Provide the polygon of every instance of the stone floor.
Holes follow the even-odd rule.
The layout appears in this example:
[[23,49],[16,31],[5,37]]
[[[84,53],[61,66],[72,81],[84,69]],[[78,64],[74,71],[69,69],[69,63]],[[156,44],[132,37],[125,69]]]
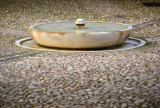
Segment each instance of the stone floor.
[[[3,6],[4,12],[2,12],[0,34],[0,107],[5,108],[33,108],[31,107],[40,108],[113,108],[156,108],[160,107],[160,31],[160,22],[156,12],[160,12],[160,7],[147,7],[137,6],[137,8],[143,10],[141,18],[133,17],[128,18],[130,12],[134,14],[135,10],[140,15],[139,10],[134,9],[135,4],[129,2],[126,4],[133,4],[124,6],[132,7],[133,11],[127,11],[120,6],[124,3],[113,0],[115,2],[99,0],[101,1],[88,0],[80,5],[79,6],[80,1],[78,0],[72,3],[67,2],[67,0],[60,0],[67,9],[71,9],[78,6],[81,10],[84,7],[89,10],[85,11],[80,10],[80,16],[87,12],[88,16],[83,16],[91,20],[95,19],[98,20],[102,20],[100,16],[108,20],[112,17],[114,18],[110,19],[114,21],[127,22],[135,27],[129,36],[137,37],[145,39],[148,43],[144,46],[139,48],[129,50],[109,52],[53,52],[30,50],[20,48],[15,46],[14,42],[19,39],[29,37],[26,31],[27,21],[30,25],[33,21],[42,20],[38,16],[34,14],[35,20],[27,20],[33,16],[29,16],[31,11],[25,14],[27,16],[23,18],[23,7],[25,3],[20,8],[22,10],[17,12],[21,20],[11,24],[11,26],[6,24],[10,23],[4,20],[7,16],[11,16],[7,19],[17,19],[14,14],[17,10],[9,10],[4,7]],[[4,6],[8,6],[12,7],[21,6],[16,2],[10,3],[7,1]],[[113,9],[115,15],[105,16],[107,12],[110,13]],[[40,4],[33,10],[39,10],[38,6],[43,6],[40,2],[33,0]],[[146,14],[147,8],[150,12],[151,9],[155,12]],[[56,6],[60,5],[60,2],[54,2]],[[11,12],[5,16],[5,12],[12,11]],[[99,10],[99,6],[106,12]],[[59,13],[60,15],[61,9],[57,7]],[[53,21],[52,17],[49,17],[49,21]],[[16,30],[19,26],[22,30]],[[61,12],[62,16],[67,14]],[[29,11],[28,7],[24,12]],[[97,16],[93,15],[94,10]],[[34,2],[30,6],[35,6]],[[22,0],[28,3],[30,1]],[[69,7],[71,3],[73,7]],[[120,9],[120,11],[116,11],[116,9]],[[62,20],[64,18],[58,17]],[[52,1],[48,0],[48,3]],[[45,11],[41,9],[43,13]],[[68,12],[68,10],[64,11],[64,12]],[[68,19],[71,18],[67,16]]]
[[150,45],[139,48],[131,50],[112,52],[101,52],[91,53],[87,52],[79,53],[66,52],[68,53],[50,52],[38,52],[38,55],[24,57],[14,58],[14,60],[5,60],[0,62],[0,86],[1,106],[8,107],[50,107],[105,107],[157,107],[159,104],[159,97],[160,99],[159,91],[160,83],[159,85],[160,59],[160,54],[152,47],[159,47],[155,44]]

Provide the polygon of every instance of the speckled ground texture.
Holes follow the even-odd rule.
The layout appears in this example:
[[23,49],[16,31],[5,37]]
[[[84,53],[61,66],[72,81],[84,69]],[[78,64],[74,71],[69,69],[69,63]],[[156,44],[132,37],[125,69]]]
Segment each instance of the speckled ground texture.
[[[1,0],[0,7],[0,107],[5,108],[30,108],[34,107],[39,108],[112,108],[156,108],[160,107],[160,16],[160,7],[150,7],[139,5],[137,4],[138,0],[109,0],[41,0]],[[138,48],[129,50],[110,52],[53,52],[30,50],[20,48],[15,46],[15,41],[29,36],[27,30],[28,26],[41,23],[59,21],[67,21],[74,20],[81,17],[89,21],[98,21],[121,22],[132,25],[134,28],[130,35],[130,36],[144,39],[148,42],[145,46]]]

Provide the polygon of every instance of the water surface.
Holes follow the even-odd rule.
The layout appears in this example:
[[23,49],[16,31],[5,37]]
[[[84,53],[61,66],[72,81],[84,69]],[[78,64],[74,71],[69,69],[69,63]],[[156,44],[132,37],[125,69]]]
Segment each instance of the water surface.
[[85,27],[83,28],[77,28],[75,27],[75,23],[73,22],[56,22],[54,23],[50,23],[42,24],[34,26],[34,28],[40,30],[40,31],[55,32],[64,32],[68,33],[77,32],[84,32],[82,33],[91,32],[101,32],[116,31],[122,30],[127,28],[128,26],[121,24],[114,23],[100,22],[86,22]]

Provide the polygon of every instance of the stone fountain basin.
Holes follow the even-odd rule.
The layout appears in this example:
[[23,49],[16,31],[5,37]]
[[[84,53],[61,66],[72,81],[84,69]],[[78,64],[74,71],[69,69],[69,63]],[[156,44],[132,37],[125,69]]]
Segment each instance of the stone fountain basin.
[[[49,47],[66,48],[82,49],[91,48],[97,48],[108,47],[118,45],[123,43],[126,39],[132,28],[130,25],[121,23],[113,23],[94,21],[89,21],[91,22],[86,22],[86,28],[88,29],[74,29],[74,23],[75,22],[60,22],[50,23],[34,25],[30,26],[29,29],[30,34],[35,42],[39,44],[40,45]],[[119,29],[114,29],[114,25],[117,26],[119,26]],[[66,24],[63,30],[63,23],[67,23]],[[66,25],[68,26],[66,30]],[[110,29],[107,29],[107,27],[109,28],[110,26]],[[73,26],[73,27],[72,29],[71,26]],[[57,31],[57,28],[58,26],[58,30]],[[101,28],[100,30],[98,29]],[[62,30],[59,30],[60,29],[62,29]],[[87,25],[88,23],[88,27]],[[106,30],[105,28],[106,26]]]

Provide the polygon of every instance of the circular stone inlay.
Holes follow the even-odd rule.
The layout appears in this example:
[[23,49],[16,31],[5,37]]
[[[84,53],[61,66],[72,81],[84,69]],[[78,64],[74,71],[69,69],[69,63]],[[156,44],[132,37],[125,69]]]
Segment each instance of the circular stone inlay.
[[28,49],[42,50],[49,51],[68,51],[81,52],[85,52],[89,51],[90,52],[105,51],[116,51],[130,49],[136,48],[141,46],[145,45],[146,42],[144,40],[137,38],[129,37],[125,42],[120,45],[115,46],[111,47],[102,48],[88,49],[71,49],[61,48],[45,47],[38,44],[33,40],[31,39],[33,38],[30,37],[22,39],[16,41],[15,44],[20,47]]

